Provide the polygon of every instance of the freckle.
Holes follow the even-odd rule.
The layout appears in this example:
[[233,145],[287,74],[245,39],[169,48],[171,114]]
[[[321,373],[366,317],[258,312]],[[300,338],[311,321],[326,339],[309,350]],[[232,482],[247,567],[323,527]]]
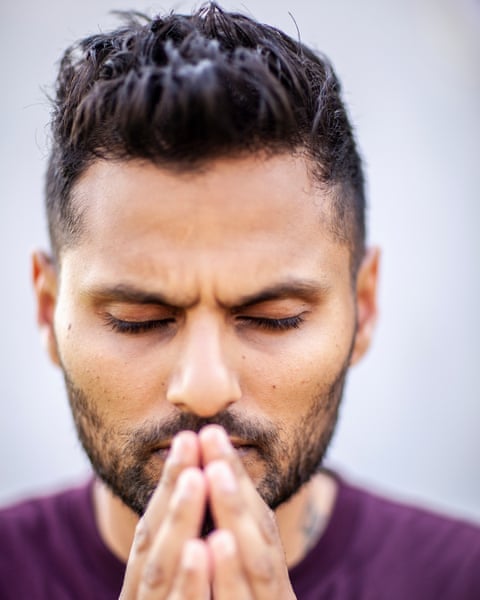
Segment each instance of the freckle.
[[242,355],[242,359],[245,360],[246,356],[245,358],[245,355]]

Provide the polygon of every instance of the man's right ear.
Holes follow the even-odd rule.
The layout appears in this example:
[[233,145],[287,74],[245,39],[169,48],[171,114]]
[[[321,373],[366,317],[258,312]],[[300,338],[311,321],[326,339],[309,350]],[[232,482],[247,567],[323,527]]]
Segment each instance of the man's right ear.
[[60,365],[54,329],[54,317],[57,298],[58,286],[58,277],[57,270],[51,257],[43,252],[37,251],[32,254],[32,277],[36,301],[36,311],[37,321],[42,337],[43,342],[53,363]]

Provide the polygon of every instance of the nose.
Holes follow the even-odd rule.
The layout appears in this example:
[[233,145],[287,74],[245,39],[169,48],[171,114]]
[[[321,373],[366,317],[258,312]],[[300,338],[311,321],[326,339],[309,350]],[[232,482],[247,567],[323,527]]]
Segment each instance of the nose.
[[185,332],[179,359],[167,389],[167,400],[182,410],[193,413],[201,417],[212,417],[238,400],[241,396],[241,391],[238,379],[228,363],[222,347],[222,337],[221,328],[210,319],[204,319],[203,321],[189,326]]

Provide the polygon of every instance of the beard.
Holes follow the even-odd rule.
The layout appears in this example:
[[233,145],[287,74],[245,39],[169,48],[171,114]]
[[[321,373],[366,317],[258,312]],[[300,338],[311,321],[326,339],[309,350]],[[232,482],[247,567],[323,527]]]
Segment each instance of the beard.
[[[158,450],[166,445],[179,431],[190,430],[197,433],[207,424],[221,425],[229,436],[248,441],[251,452],[246,461],[246,468],[248,473],[248,460],[252,455],[257,468],[260,462],[262,475],[255,483],[258,492],[268,506],[273,510],[291,498],[320,469],[334,431],[350,358],[351,351],[334,380],[310,400],[308,409],[294,429],[289,428],[288,435],[281,425],[274,425],[269,421],[249,418],[232,408],[223,411],[210,418],[201,418],[192,413],[179,411],[160,422],[147,422],[136,428],[120,426],[116,429],[106,424],[104,418],[97,409],[96,399],[88,395],[73,382],[62,366],[69,400],[78,436],[96,474],[121,501],[139,516],[143,515],[161,476],[158,458]],[[207,505],[202,534],[206,534],[215,527]]]

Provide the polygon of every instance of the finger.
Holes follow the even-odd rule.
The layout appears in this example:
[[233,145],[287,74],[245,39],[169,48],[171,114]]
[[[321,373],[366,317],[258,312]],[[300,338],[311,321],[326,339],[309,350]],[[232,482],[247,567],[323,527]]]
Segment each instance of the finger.
[[138,600],[158,600],[168,597],[178,573],[181,555],[185,543],[190,539],[198,537],[205,509],[206,499],[206,483],[202,472],[197,468],[190,467],[184,470],[180,475],[176,486],[166,510],[163,521],[154,539],[143,566],[139,587]]
[[[265,504],[258,492],[252,480],[245,469],[238,453],[233,447],[225,431],[221,427],[214,425],[203,428],[199,433],[198,438],[202,461],[205,466],[214,461],[223,460],[229,464],[238,482],[243,501],[247,503],[249,510],[253,512],[261,522],[265,522]],[[267,521],[268,526],[265,532],[268,535],[275,535],[275,529],[270,528],[270,521]]]
[[228,530],[217,530],[209,536],[207,542],[211,552],[212,566],[212,587],[215,600],[248,600],[252,598],[247,581],[244,576],[241,562],[233,535]]
[[137,525],[127,565],[122,592],[121,599],[126,600],[130,598],[135,598],[143,565],[154,538],[165,516],[166,510],[180,473],[189,467],[199,466],[199,448],[196,433],[185,431],[178,434],[174,439],[158,485],[143,516]]
[[207,546],[203,541],[196,539],[192,539],[185,542],[181,553],[181,557],[177,575],[168,600],[210,600],[211,594],[210,595],[209,559]]
[[166,460],[159,483],[150,501],[144,516],[152,530],[156,529],[162,521],[165,510],[177,482],[177,480],[182,471],[189,467],[198,467],[200,463],[200,457],[198,439],[195,433],[191,431],[182,431],[173,439],[170,451]]
[[227,462],[219,460],[208,464],[204,471],[207,480],[211,507],[218,528],[228,529],[234,537],[237,549],[239,564],[241,564],[243,576],[252,593],[253,598],[266,600],[286,593],[290,586],[284,554],[274,521],[273,514],[267,506],[263,503],[263,511],[256,514],[251,510],[242,493],[240,482]]

